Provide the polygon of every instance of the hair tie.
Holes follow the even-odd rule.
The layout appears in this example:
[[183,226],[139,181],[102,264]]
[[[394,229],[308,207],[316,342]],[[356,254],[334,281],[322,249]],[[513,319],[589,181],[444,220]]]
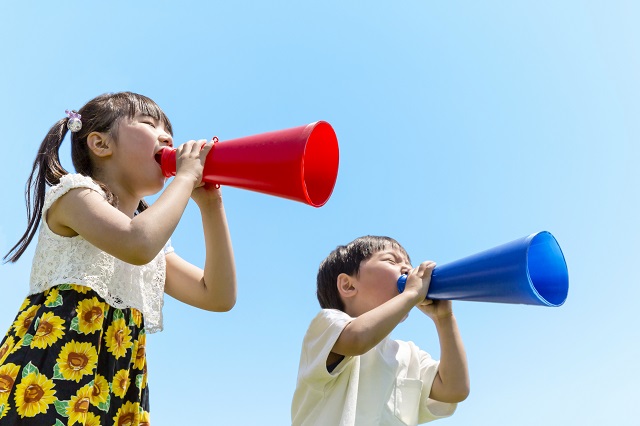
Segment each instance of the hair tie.
[[82,128],[81,115],[77,112],[73,110],[65,110],[65,112],[68,117],[67,126],[69,130],[73,133],[77,132],[78,131]]

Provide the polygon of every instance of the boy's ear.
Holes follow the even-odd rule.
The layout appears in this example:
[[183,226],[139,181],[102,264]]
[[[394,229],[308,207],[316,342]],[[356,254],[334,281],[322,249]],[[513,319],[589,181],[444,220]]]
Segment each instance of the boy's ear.
[[346,273],[342,273],[338,275],[337,282],[337,288],[340,295],[344,298],[349,298],[355,296],[357,292],[357,288],[353,284],[353,278]]
[[87,137],[87,144],[90,151],[95,155],[99,157],[109,157],[112,153],[112,141],[105,133],[99,132],[91,132]]

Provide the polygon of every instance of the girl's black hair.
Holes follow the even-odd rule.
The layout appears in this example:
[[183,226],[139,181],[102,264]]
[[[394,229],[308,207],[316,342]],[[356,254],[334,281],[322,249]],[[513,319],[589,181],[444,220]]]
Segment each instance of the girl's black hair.
[[[118,200],[108,187],[94,178],[94,167],[87,144],[87,136],[93,132],[104,132],[115,138],[120,120],[125,117],[132,118],[137,114],[144,114],[162,122],[167,132],[172,133],[172,128],[169,119],[155,102],[146,96],[130,92],[120,92],[100,95],[86,103],[78,112],[81,116],[82,127],[79,131],[71,133],[72,163],[77,173],[93,178],[107,194],[107,201],[114,206],[118,205]],[[24,234],[3,258],[5,262],[15,262],[20,258],[31,242],[39,226],[47,185],[52,186],[60,183],[60,178],[68,173],[60,164],[59,149],[66,135],[68,118],[63,118],[53,125],[41,143],[25,188],[25,196],[28,225]],[[148,206],[145,201],[141,200],[136,213],[144,211]]]

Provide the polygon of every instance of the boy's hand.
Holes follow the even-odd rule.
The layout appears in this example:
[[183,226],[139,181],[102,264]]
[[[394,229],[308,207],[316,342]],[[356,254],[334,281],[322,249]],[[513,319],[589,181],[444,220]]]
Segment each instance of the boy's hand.
[[436,265],[436,263],[432,261],[424,261],[420,265],[409,272],[406,283],[404,293],[409,292],[415,292],[417,300],[416,305],[421,303],[425,300],[430,284],[432,272]]
[[[425,299],[430,285],[432,272],[436,265],[434,261],[424,261],[419,267],[412,270],[408,277],[405,289],[410,286],[416,286],[421,297],[416,305],[416,307],[428,316],[434,321],[446,318],[452,316],[452,303],[448,300],[435,300]],[[421,277],[421,282],[417,280]],[[414,276],[412,280],[412,275]]]
[[424,301],[415,306],[428,316],[435,322],[439,321],[439,320],[448,318],[453,316],[452,307],[452,302],[449,300],[435,300],[425,299]]

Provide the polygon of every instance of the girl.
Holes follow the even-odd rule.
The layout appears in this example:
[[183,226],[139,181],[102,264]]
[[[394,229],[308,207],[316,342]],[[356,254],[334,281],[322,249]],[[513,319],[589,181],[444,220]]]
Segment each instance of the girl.
[[[167,117],[154,101],[139,94],[124,92],[97,96],[78,111],[67,112],[68,117],[56,122],[42,142],[27,184],[28,227],[23,236],[4,258],[15,263],[24,252],[41,225],[32,268],[29,294],[0,346],[0,425],[68,425],[149,424],[149,407],[145,350],[146,334],[162,330],[163,292],[190,305],[212,311],[228,311],[234,306],[236,298],[235,264],[220,189],[201,181],[204,161],[213,144],[203,140],[186,142],[177,149],[177,174],[151,207],[142,198],[161,191],[166,180],[154,157],[163,147],[172,147],[172,127]],[[181,259],[172,249],[169,240],[185,209],[191,197],[201,210],[207,256],[203,270]],[[61,167],[58,152],[67,130],[71,130],[72,162],[78,174],[70,174]]]

